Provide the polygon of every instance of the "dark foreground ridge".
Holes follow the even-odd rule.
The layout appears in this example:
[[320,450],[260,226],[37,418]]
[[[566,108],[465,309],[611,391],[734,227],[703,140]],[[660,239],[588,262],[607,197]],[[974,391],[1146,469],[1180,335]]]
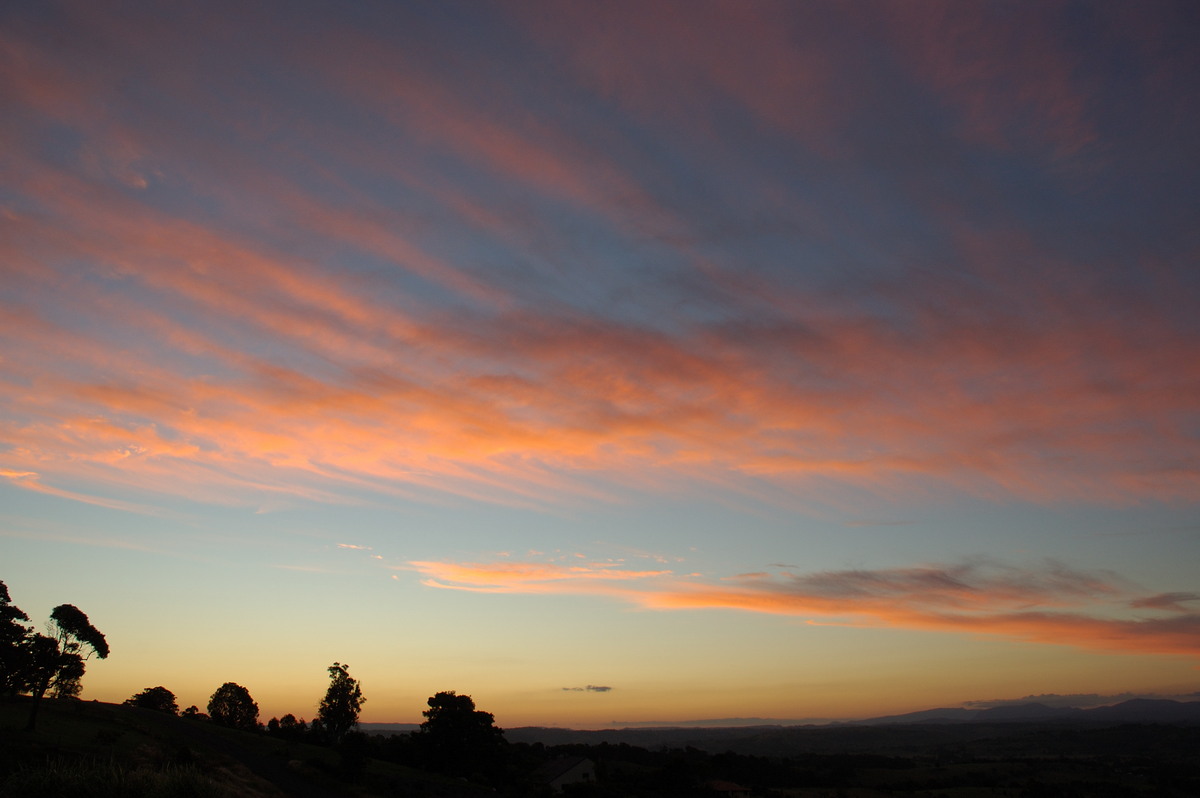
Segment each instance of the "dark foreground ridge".
[[454,798],[555,795],[633,798],[733,795],[785,798],[908,796],[915,798],[1036,798],[1040,796],[1151,796],[1169,798],[1200,795],[1200,702],[1136,701],[1097,710],[1062,712],[1034,706],[977,711],[976,717],[915,713],[866,723],[797,727],[619,729],[596,732],[530,728],[506,730],[501,757],[488,770],[457,778],[401,764],[412,734],[400,728],[353,736],[354,746],[317,746],[136,707],[74,700],[47,700],[37,732],[22,731],[26,708],[21,700],[0,703],[0,798],[107,796],[126,798],[320,798],[324,796]]

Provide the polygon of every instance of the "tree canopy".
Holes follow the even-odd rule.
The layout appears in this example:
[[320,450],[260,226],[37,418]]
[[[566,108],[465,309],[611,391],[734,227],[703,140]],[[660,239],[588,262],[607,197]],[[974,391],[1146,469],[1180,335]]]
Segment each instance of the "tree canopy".
[[13,604],[7,586],[0,580],[0,695],[10,695],[21,691],[25,686],[28,674],[29,652],[26,643],[30,630],[24,623],[29,621],[29,616]]
[[226,682],[217,689],[210,698],[207,706],[209,715],[212,721],[221,725],[251,731],[258,729],[259,708],[246,688],[233,682]]
[[64,653],[80,655],[84,660],[88,659],[94,654],[104,660],[109,654],[109,647],[103,634],[91,624],[87,615],[73,605],[63,604],[54,608],[50,617],[50,630],[53,636],[58,642],[60,650]]
[[422,712],[426,719],[421,725],[416,737],[424,750],[429,767],[449,773],[460,774],[471,768],[486,770],[498,757],[505,743],[502,729],[495,727],[492,713],[477,710],[471,696],[457,694],[454,690],[437,693],[428,699],[429,709]]
[[340,742],[347,732],[356,725],[361,706],[366,700],[363,694],[360,683],[349,675],[348,666],[336,662],[328,668],[330,683],[319,707],[318,717],[333,743]]
[[149,687],[127,699],[124,704],[163,712],[173,715],[177,715],[179,711],[175,695],[165,687],[164,686]]

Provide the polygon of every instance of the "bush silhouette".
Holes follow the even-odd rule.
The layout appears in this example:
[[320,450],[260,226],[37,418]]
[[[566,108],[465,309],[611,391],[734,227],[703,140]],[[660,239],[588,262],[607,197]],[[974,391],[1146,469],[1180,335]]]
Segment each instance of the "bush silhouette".
[[177,715],[179,711],[175,695],[169,690],[161,686],[147,688],[123,702],[126,705],[139,707],[163,712],[173,715]]

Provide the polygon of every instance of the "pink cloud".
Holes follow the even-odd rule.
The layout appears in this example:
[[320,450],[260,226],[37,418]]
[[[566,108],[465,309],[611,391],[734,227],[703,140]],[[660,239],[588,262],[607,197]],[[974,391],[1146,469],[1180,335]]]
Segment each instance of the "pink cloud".
[[[1108,652],[1194,656],[1200,653],[1200,614],[1167,617],[1113,617],[1112,606],[1131,586],[1112,572],[1088,573],[1050,562],[1039,568],[1018,568],[986,560],[950,566],[794,574],[746,574],[719,580],[680,577],[670,571],[635,571],[591,565],[568,567],[546,562],[498,563],[413,562],[408,565],[426,577],[422,582],[431,587],[489,593],[597,595],[616,598],[655,610],[736,610],[802,618],[816,625],[877,626],[1000,637],[1032,643],[1062,645]],[[1152,608],[1175,609],[1160,603]]]
[[[79,4],[73,54],[102,53],[91,73],[11,33],[5,33],[6,82],[22,115],[4,159],[23,204],[5,209],[6,237],[0,248],[9,295],[0,318],[5,355],[0,398],[11,411],[0,425],[7,467],[95,484],[238,502],[260,490],[342,503],[361,493],[441,500],[452,495],[525,507],[613,500],[629,491],[720,490],[747,497],[828,497],[831,483],[910,500],[934,489],[1040,501],[1193,499],[1200,486],[1192,445],[1200,350],[1150,299],[1121,296],[1122,323],[1091,275],[1109,265],[1049,256],[1019,232],[966,229],[949,218],[952,276],[864,287],[863,304],[751,270],[721,269],[686,241],[703,223],[683,221],[627,161],[534,114],[508,114],[512,88],[485,76],[471,95],[453,78],[365,31],[320,31],[289,27],[280,33],[285,61],[410,146],[395,148],[311,114],[279,122],[283,109],[267,98],[258,122],[240,116],[255,92],[231,80],[232,64],[210,76],[176,65],[205,57],[199,42],[173,35],[179,50],[152,44],[161,22],[115,19]],[[817,149],[832,147],[847,108],[831,99],[844,57],[820,12],[784,21],[782,7],[705,5],[680,27],[669,13],[629,14],[621,5],[588,6],[594,26],[580,26],[579,7],[557,3],[535,18],[517,13],[517,25],[543,44],[564,32],[590,43],[570,57],[571,75],[636,111],[690,126],[715,96],[738,104],[767,126]],[[568,207],[642,253],[629,219],[644,212],[685,238],[656,242],[721,297],[710,322],[671,317],[640,322],[527,296],[469,261],[438,254],[413,221],[345,176],[369,171],[394,192],[434,198],[435,210],[528,256],[538,213],[511,213],[424,164],[429,154],[448,157],[484,184]],[[1013,60],[1006,56],[1025,10],[991,30],[974,7],[905,6],[887,36],[898,43],[909,67],[962,113],[969,134],[998,144],[1022,137],[1002,120],[1032,115],[1035,140],[1062,153],[1074,152],[1092,135],[1063,44],[1044,31]],[[192,130],[171,115],[123,105],[114,88],[135,73],[223,124],[242,124],[245,141],[288,129],[296,146],[271,164]],[[165,176],[219,207],[218,219],[172,212],[129,187],[165,162],[176,171]],[[35,158],[40,127],[28,118],[69,126],[89,144],[76,168]],[[448,299],[428,305],[418,290],[378,291],[396,276],[445,289]],[[329,265],[347,254],[377,258],[388,276],[344,272]],[[202,14],[191,21],[219,39],[247,20]],[[768,180],[756,188],[790,217],[796,198],[776,197]],[[829,19],[865,26],[861,15],[838,9]],[[870,304],[886,305],[899,320],[866,312]],[[729,42],[755,42],[712,59]],[[660,288],[671,303],[695,299]]]
[[[92,303],[89,313],[123,313],[123,324],[153,331],[153,347],[119,350],[45,319],[15,316],[3,332],[16,354],[5,364],[10,376],[24,372],[38,389],[12,382],[0,389],[27,420],[0,428],[17,455],[10,467],[46,470],[92,460],[137,483],[150,460],[192,460],[235,472],[287,467],[356,484],[435,487],[491,500],[604,499],[612,493],[584,478],[597,476],[654,489],[712,480],[732,486],[754,480],[793,485],[827,479],[884,491],[919,479],[1047,500],[1092,494],[1102,485],[1110,499],[1189,494],[1196,486],[1195,471],[1154,472],[1143,459],[1180,460],[1186,438],[1173,434],[1190,412],[1182,392],[1155,389],[1168,362],[1200,362],[1200,356],[1150,318],[1131,341],[1083,324],[1046,339],[1005,320],[986,328],[935,319],[925,346],[913,350],[882,326],[838,319],[750,331],[657,333],[599,320],[505,316],[464,329],[414,322],[402,339],[379,314],[321,323],[306,308],[235,303],[238,323],[252,325],[297,351],[365,364],[361,370],[317,375],[264,362],[155,312],[137,313],[115,298]],[[208,359],[223,376],[182,374],[156,350],[163,347]],[[230,293],[193,295],[174,277],[170,285],[152,283],[181,301],[226,308]],[[374,342],[381,336],[419,343],[422,353],[402,366]],[[1103,360],[1110,387],[1098,392],[1089,363],[1076,356],[1084,344]],[[479,372],[443,373],[437,361],[449,357],[478,365]],[[1200,376],[1177,368],[1171,378],[1182,383]],[[821,387],[805,384],[802,371],[821,375]],[[1155,418],[1153,426],[1128,423],[1137,418]],[[1142,452],[1140,464],[1128,461],[1130,451]],[[260,290],[242,284],[243,298]]]
[[547,563],[506,561],[482,564],[466,564],[426,561],[414,561],[407,564],[425,577],[422,581],[427,586],[476,592],[497,593],[621,593],[620,589],[606,586],[610,584],[669,576],[672,572],[665,570],[643,571],[624,569],[610,563],[594,563],[570,566]]
[[0,470],[0,476],[8,479],[14,484],[25,489],[53,496],[109,509],[140,514],[163,516],[170,514],[157,507],[67,490],[43,483],[37,473]]

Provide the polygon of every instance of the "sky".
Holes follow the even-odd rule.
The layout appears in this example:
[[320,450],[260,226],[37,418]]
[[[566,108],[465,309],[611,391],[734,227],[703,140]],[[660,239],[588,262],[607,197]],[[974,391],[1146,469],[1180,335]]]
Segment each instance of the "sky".
[[226,680],[248,687],[263,715],[313,717],[335,660],[363,682],[365,722],[418,722],[427,697],[444,689],[468,694],[500,724],[586,727],[728,718],[851,718],[1042,696],[1058,701],[1200,694],[1200,78],[1200,7],[1190,2],[733,2],[137,2],[16,0],[0,6],[0,577],[39,624],[58,603],[75,603],[109,639],[111,657],[89,662],[82,697],[115,702],[158,684],[198,707]]

